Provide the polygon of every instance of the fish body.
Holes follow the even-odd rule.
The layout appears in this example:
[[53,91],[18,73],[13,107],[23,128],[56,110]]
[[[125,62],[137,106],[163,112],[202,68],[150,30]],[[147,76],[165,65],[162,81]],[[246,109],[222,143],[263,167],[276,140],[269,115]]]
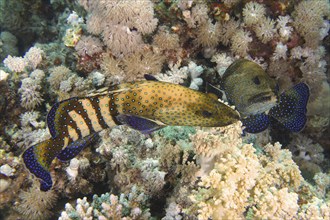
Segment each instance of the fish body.
[[51,134],[52,138],[41,143],[30,147],[23,154],[23,159],[28,169],[40,179],[41,186],[41,190],[46,191],[52,187],[52,180],[49,172],[50,166],[55,157],[63,161],[69,160],[76,156],[81,150],[94,140],[98,131],[121,124],[125,124],[144,133],[149,133],[162,127],[175,125],[180,126],[200,126],[209,127],[226,126],[239,120],[239,113],[228,106],[218,101],[215,95],[200,92],[175,84],[156,81],[142,81],[131,83],[119,84],[100,94],[88,97],[75,97],[55,104],[51,109],[47,116],[47,124]]
[[306,108],[309,96],[309,87],[304,83],[300,83],[279,95],[277,93],[276,81],[268,76],[266,72],[257,64],[251,61],[243,59],[239,59],[229,66],[222,77],[222,86],[228,100],[231,104],[235,105],[242,117],[241,119],[245,128],[244,132],[253,133],[258,133],[268,128],[271,123],[270,119],[274,119],[284,126],[284,127],[293,132],[298,132],[302,130],[306,122]]

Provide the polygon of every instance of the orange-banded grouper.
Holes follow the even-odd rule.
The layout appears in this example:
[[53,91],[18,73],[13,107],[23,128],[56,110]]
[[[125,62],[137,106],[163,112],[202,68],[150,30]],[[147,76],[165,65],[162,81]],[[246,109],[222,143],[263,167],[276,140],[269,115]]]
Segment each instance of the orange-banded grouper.
[[276,81],[267,75],[267,73],[257,64],[251,61],[244,59],[239,59],[232,63],[227,69],[222,77],[222,87],[230,104],[234,105],[240,113],[242,122],[245,127],[245,131],[249,133],[257,133],[263,131],[270,125],[272,120],[274,119],[287,129],[293,132],[299,132],[304,128],[306,121],[306,108],[309,97],[309,87],[304,83],[300,83],[288,90],[278,96]]
[[239,120],[239,113],[228,106],[219,101],[216,95],[209,93],[204,93],[184,87],[180,85],[157,81],[153,78],[149,76],[147,81],[143,81],[121,84],[115,86],[102,93],[88,97],[79,98],[77,97],[62,101],[53,106],[47,116],[47,124],[51,134],[52,138],[29,148],[23,154],[23,159],[26,166],[36,177],[40,179],[41,186],[41,190],[46,191],[52,187],[52,180],[49,172],[51,164],[55,157],[62,161],[66,161],[73,158],[87,145],[94,139],[97,132],[110,127],[121,124],[125,124],[144,133],[149,133],[165,126],[197,126],[210,127],[225,126],[233,123]]

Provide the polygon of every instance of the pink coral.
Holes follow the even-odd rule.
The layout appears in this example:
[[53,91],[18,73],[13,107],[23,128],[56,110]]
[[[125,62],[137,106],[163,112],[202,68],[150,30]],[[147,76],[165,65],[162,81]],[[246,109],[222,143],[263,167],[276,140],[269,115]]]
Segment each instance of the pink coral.
[[118,57],[134,52],[140,49],[143,45],[143,41],[141,35],[136,31],[132,31],[126,26],[117,25],[113,25],[105,28],[103,32],[103,40],[112,54]]
[[231,19],[228,21],[223,23],[221,30],[221,33],[219,37],[222,43],[227,46],[229,45],[230,41],[235,33],[238,31],[240,25],[239,22],[234,20],[235,19]]
[[220,23],[216,22],[214,25],[211,20],[207,20],[205,23],[201,24],[197,31],[197,37],[195,41],[197,43],[203,46],[204,47],[216,47],[220,39],[219,37],[221,33],[221,27]]
[[75,48],[78,54],[78,55],[83,56],[87,55],[92,56],[95,54],[100,53],[103,51],[103,45],[101,41],[98,38],[90,36],[82,36],[81,38],[76,45]]
[[263,43],[267,43],[268,42],[275,37],[277,32],[276,31],[275,24],[274,20],[273,20],[269,18],[265,18],[267,19],[263,19],[255,26],[254,30],[257,36]]
[[136,51],[143,43],[141,35],[148,34],[154,31],[157,25],[158,21],[154,16],[153,4],[150,0],[140,1],[119,1],[121,0],[105,1],[98,0],[94,1],[89,1],[89,5],[85,2],[81,2],[83,5],[88,6],[88,10],[90,14],[87,20],[87,30],[94,34],[103,34],[103,41],[116,57]]
[[184,19],[187,23],[188,27],[193,28],[195,28],[208,21],[208,9],[206,5],[204,4],[195,4],[197,5],[192,8],[191,12],[189,11],[185,11],[189,13],[183,13],[184,17]]
[[252,41],[251,33],[242,29],[240,29],[236,31],[236,33],[232,36],[231,45],[231,50],[236,54],[242,57],[244,57],[248,55],[247,53],[249,49],[249,43],[253,42]]
[[318,45],[320,40],[322,40],[320,34],[320,30],[324,23],[324,17],[330,17],[330,4],[328,0],[320,0],[306,1],[306,0],[300,2],[295,8],[293,15],[294,20],[293,23],[294,26],[301,36],[303,36],[306,42],[306,45],[315,49]]
[[126,77],[125,76],[126,80],[130,80],[141,79],[143,78],[144,74],[155,74],[161,72],[162,65],[164,61],[164,57],[161,55],[148,50],[146,51],[142,50],[142,51],[137,52],[128,57],[123,60],[123,65]]

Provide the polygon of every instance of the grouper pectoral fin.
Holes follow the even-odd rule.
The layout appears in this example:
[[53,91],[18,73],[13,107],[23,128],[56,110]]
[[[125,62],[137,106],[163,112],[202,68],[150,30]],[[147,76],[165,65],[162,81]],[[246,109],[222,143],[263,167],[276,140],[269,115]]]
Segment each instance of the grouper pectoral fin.
[[148,74],[144,74],[144,78],[149,81],[159,81],[155,76]]
[[62,161],[67,161],[72,159],[78,155],[84,148],[93,142],[97,139],[98,135],[97,133],[93,133],[81,139],[79,139],[74,142],[70,144],[57,155],[57,158]]
[[146,134],[148,134],[154,131],[158,130],[162,128],[167,125],[160,122],[135,115],[122,114],[115,117],[121,123],[129,126],[134,129],[138,130],[143,133]]

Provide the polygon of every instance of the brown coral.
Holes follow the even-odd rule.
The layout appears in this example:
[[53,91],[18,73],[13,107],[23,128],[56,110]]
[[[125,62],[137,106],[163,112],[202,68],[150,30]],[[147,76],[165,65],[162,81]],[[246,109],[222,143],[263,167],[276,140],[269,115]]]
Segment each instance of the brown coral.
[[26,219],[36,220],[41,219],[48,219],[52,214],[51,208],[54,206],[57,200],[57,196],[54,191],[43,192],[39,189],[37,188],[37,184],[34,184],[30,189],[29,187],[28,191],[24,191],[20,192],[19,197],[20,201],[16,204],[17,206],[15,209]]

